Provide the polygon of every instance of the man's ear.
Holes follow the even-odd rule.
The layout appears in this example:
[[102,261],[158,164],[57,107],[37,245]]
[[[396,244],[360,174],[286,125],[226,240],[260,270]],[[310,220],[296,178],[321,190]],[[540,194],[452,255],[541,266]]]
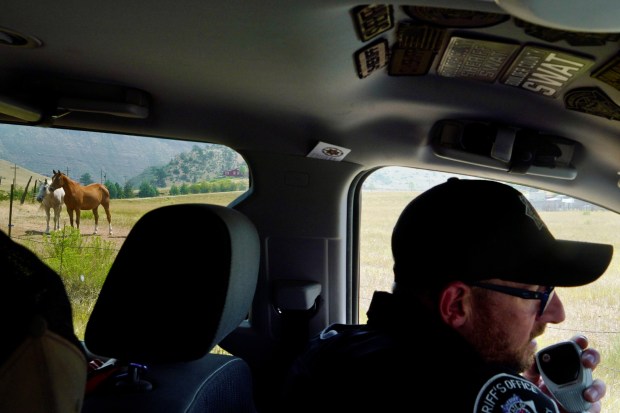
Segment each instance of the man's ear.
[[470,313],[471,299],[471,288],[462,282],[452,282],[445,287],[440,294],[439,307],[441,317],[446,324],[456,329],[462,326],[466,321]]

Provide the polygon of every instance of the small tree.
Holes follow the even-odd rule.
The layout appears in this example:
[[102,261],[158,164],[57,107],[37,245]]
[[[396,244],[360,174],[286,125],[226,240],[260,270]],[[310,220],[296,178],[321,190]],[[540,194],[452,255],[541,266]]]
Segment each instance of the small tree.
[[127,182],[124,187],[123,192],[123,198],[127,198],[126,199],[135,197],[134,196],[133,189],[132,185],[128,182]]
[[104,184],[108,189],[110,193],[110,197],[111,199],[115,199],[119,198],[118,190],[117,186],[111,181],[107,180],[104,183]]
[[142,198],[149,197],[154,197],[158,195],[159,195],[157,189],[151,184],[146,181],[143,181],[140,186],[138,194],[138,197]]
[[153,170],[155,177],[155,185],[160,188],[164,188],[166,185],[166,179],[167,175],[163,167],[159,167],[161,168],[153,168]]
[[94,182],[92,179],[91,175],[87,172],[80,176],[79,181],[82,185],[88,185]]

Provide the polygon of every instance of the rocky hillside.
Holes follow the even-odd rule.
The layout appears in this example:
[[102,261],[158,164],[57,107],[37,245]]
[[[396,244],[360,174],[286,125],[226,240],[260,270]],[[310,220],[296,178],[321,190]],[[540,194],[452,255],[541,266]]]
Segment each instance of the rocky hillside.
[[52,176],[52,170],[61,170],[77,180],[84,174],[89,174],[93,181],[111,181],[124,185],[127,181],[136,187],[143,181],[164,180],[167,185],[174,183],[194,182],[221,176],[224,172],[238,168],[245,169],[245,164],[235,151],[221,145],[100,133],[27,127],[4,124],[0,124],[0,158],[14,165],[44,176]]

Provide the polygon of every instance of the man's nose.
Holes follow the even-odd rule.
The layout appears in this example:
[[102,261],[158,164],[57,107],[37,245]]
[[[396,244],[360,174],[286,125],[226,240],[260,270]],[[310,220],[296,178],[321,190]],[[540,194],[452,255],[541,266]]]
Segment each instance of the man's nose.
[[556,289],[556,291],[544,312],[540,317],[541,321],[549,323],[557,324],[563,322],[565,319],[565,312],[563,304]]

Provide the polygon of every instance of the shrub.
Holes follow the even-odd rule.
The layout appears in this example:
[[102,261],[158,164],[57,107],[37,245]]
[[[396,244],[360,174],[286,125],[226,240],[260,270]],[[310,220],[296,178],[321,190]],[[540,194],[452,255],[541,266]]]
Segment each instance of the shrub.
[[75,331],[79,338],[83,338],[84,329],[102,286],[117,253],[112,242],[104,240],[97,236],[83,237],[78,229],[66,227],[61,231],[56,231],[43,236],[43,242],[32,243],[28,247],[32,250],[49,266],[61,276],[71,302],[73,309]]

